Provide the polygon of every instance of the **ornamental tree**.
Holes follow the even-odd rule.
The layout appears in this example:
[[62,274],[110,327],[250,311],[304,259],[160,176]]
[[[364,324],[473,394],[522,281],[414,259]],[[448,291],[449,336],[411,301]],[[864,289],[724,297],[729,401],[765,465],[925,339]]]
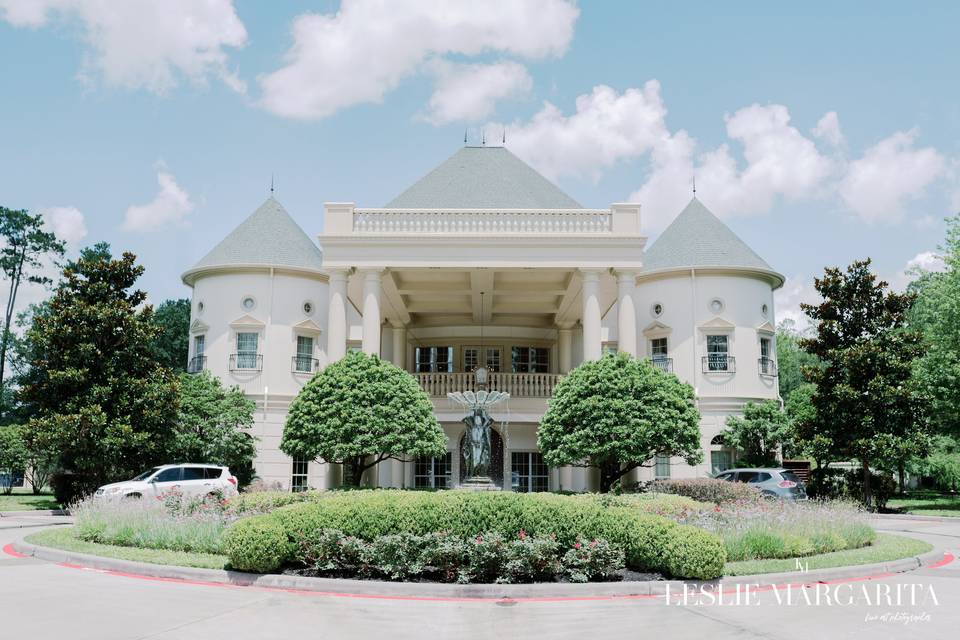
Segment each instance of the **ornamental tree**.
[[186,372],[189,347],[189,328],[191,309],[190,299],[171,299],[163,302],[156,308],[153,319],[159,330],[157,335],[153,342],[157,357],[161,364],[176,372]]
[[791,431],[789,419],[776,401],[767,400],[759,403],[747,402],[743,409],[743,416],[729,416],[726,420],[726,428],[722,433],[725,443],[739,450],[739,457],[746,466],[774,466],[778,464],[778,451],[784,443],[789,441]]
[[180,404],[172,449],[171,459],[185,461],[229,466],[242,488],[250,483],[253,477],[253,460],[256,455],[255,438],[246,431],[253,425],[255,404],[237,387],[224,388],[219,379],[206,371],[196,375],[180,374]]
[[616,481],[637,467],[652,466],[656,455],[682,457],[691,465],[699,464],[703,458],[700,440],[699,413],[696,407],[693,388],[673,375],[662,371],[646,360],[633,358],[625,354],[608,354],[598,360],[585,362],[567,375],[558,383],[538,431],[538,446],[548,464],[552,466],[568,465],[594,467],[600,471],[600,492],[608,492]]
[[803,309],[816,324],[816,335],[801,341],[802,347],[819,358],[820,366],[805,368],[805,374],[817,389],[811,399],[816,414],[804,430],[807,441],[819,436],[833,442],[835,459],[858,459],[861,464],[863,479],[863,501],[869,508],[872,504],[870,466],[889,454],[880,448],[893,440],[918,442],[927,427],[928,400],[910,385],[914,361],[922,353],[921,334],[906,329],[906,318],[914,296],[887,291],[887,282],[879,281],[870,269],[870,260],[853,262],[844,272],[837,268],[827,268],[822,278],[817,278],[814,285],[824,300],[818,305],[802,305]]
[[352,352],[315,375],[303,388],[291,404],[279,449],[291,456],[342,464],[345,470],[344,484],[359,485],[363,473],[386,459],[397,459],[408,456],[440,456],[446,451],[446,437],[433,413],[433,405],[413,376],[379,357],[358,352]]
[[178,400],[176,378],[154,359],[151,343],[158,330],[152,321],[152,307],[144,304],[147,295],[134,287],[144,271],[130,252],[115,260],[108,245],[102,243],[86,249],[64,269],[62,280],[45,306],[35,314],[24,339],[23,354],[25,369],[20,378],[21,394],[28,415],[34,416],[27,425],[27,438],[37,450],[56,451],[59,470],[71,473],[71,488],[57,497],[65,501],[111,481],[132,477],[146,468],[166,461],[177,415]]

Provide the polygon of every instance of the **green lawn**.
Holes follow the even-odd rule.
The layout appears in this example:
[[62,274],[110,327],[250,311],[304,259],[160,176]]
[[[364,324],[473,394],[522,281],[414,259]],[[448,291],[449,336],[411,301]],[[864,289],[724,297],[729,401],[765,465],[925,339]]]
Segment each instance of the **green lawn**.
[[48,493],[43,493],[39,495],[34,495],[31,491],[22,489],[15,489],[11,495],[6,495],[0,494],[0,511],[42,510],[55,509],[59,509],[60,505],[57,503],[52,494]]
[[908,493],[904,498],[891,498],[886,506],[890,509],[899,509],[907,513],[918,515],[945,516],[950,517],[960,517],[960,495],[949,495],[931,492]]
[[[914,556],[930,551],[933,545],[911,538],[886,534],[878,534],[874,544],[860,549],[846,550],[801,558],[800,562],[809,570],[877,563]],[[770,559],[729,562],[725,565],[724,575],[734,576],[797,571],[797,559]]]
[[78,538],[73,527],[60,526],[29,535],[24,539],[30,543],[75,552],[133,561],[157,564],[216,569],[223,569],[227,562],[226,556],[178,551],[147,549],[106,545],[84,541]]

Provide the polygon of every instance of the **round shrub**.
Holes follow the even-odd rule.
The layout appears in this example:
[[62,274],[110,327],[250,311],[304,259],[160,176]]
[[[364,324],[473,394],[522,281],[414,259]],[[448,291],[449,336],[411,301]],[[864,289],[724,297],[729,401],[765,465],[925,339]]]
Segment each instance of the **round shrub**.
[[291,549],[287,534],[282,525],[267,516],[256,516],[236,522],[227,529],[223,538],[223,550],[229,558],[231,567],[237,570],[264,573],[277,570],[290,557]]
[[726,550],[722,541],[716,536],[691,526],[678,526],[670,532],[670,536],[663,549],[664,554],[662,560],[666,573],[674,577],[706,580],[716,578],[722,575],[726,557]]

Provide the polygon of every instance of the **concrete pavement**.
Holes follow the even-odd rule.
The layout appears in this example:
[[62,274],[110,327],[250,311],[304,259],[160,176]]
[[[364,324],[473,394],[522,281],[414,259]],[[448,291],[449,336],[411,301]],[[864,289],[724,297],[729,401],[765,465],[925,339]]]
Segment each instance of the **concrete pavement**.
[[[98,640],[153,638],[352,638],[521,638],[630,637],[719,639],[730,638],[770,638],[778,640],[821,638],[956,638],[960,627],[960,561],[874,580],[840,583],[790,591],[780,590],[741,595],[739,605],[731,593],[722,605],[691,597],[683,604],[667,604],[660,598],[590,600],[508,601],[471,601],[421,600],[296,593],[240,587],[198,585],[138,578],[62,566],[34,559],[0,555],[0,637],[37,639],[70,638]],[[927,540],[960,557],[960,523],[896,519],[877,521],[881,531],[901,532]],[[23,530],[0,529],[0,547],[22,536]],[[820,605],[814,600],[819,590]]]

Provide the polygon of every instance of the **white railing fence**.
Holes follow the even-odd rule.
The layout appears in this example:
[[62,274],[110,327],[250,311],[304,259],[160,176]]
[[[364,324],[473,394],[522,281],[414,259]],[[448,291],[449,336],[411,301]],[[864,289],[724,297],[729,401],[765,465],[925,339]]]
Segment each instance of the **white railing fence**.
[[488,374],[488,383],[483,387],[477,384],[474,374],[469,372],[455,373],[438,373],[431,372],[413,374],[424,391],[432,397],[444,397],[449,393],[471,390],[476,391],[482,388],[507,392],[513,397],[550,397],[561,376],[557,374],[541,373],[508,373],[492,372]]

